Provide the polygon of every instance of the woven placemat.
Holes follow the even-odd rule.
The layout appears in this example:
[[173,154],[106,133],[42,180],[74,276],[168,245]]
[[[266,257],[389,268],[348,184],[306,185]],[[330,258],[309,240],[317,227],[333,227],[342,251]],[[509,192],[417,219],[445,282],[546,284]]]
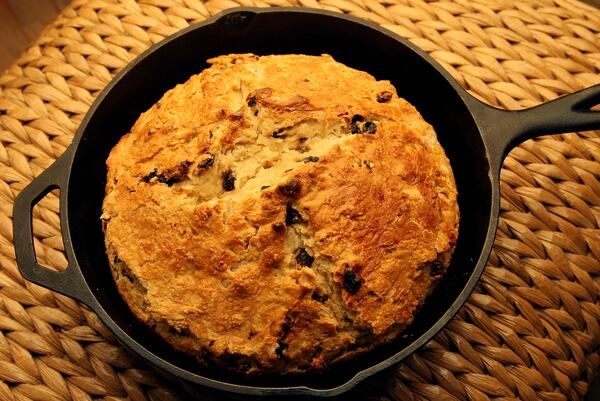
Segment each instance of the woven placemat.
[[[73,2],[10,69],[0,77],[0,400],[182,400],[190,398],[121,348],[92,311],[70,299],[26,282],[18,273],[12,242],[12,204],[16,194],[64,151],[94,98],[118,71],[150,45],[188,25],[232,6],[299,5],[340,11],[374,21],[406,37],[432,55],[470,92],[491,105],[511,109],[528,107],[600,82],[600,10],[572,0],[531,0],[525,1],[485,0],[427,1],[419,0],[213,0],[205,2],[196,0],[82,0]],[[494,249],[480,285],[453,321],[437,337],[404,362],[364,382],[343,398],[387,400],[581,400],[600,363],[600,136],[598,132],[564,134],[529,141],[515,149],[506,160],[502,173],[501,218]],[[49,194],[34,210],[35,247],[40,263],[58,268],[67,266],[59,229],[58,198]],[[207,392],[203,399],[221,398]]]

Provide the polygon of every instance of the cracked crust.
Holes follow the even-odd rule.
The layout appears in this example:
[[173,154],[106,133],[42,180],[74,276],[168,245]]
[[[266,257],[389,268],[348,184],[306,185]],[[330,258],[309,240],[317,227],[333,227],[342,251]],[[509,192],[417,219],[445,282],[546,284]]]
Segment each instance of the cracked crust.
[[336,62],[329,56],[289,55],[260,57],[246,54],[222,56],[209,60],[212,66],[170,91],[138,119],[132,129],[113,149],[107,161],[108,176],[102,217],[109,260],[118,289],[136,316],[152,327],[175,348],[224,367],[248,373],[293,373],[322,369],[395,338],[412,320],[414,314],[447,268],[457,238],[459,218],[456,189],[450,165],[431,127],[410,104],[397,96],[393,85]]

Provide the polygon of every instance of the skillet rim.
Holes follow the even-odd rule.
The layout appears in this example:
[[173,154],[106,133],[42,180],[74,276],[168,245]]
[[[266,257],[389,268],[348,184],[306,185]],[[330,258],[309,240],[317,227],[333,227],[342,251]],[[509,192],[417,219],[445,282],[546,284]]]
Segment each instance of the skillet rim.
[[[110,81],[96,98],[86,113],[70,145],[61,157],[66,174],[64,198],[61,194],[61,214],[63,218],[61,224],[68,259],[77,270],[81,271],[71,240],[68,206],[67,202],[73,166],[78,149],[90,121],[111,90],[134,68],[159,48],[199,28],[217,23],[225,17],[239,13],[262,14],[293,13],[318,15],[340,19],[374,30],[398,42],[432,66],[450,85],[465,105],[472,118],[486,152],[485,158],[487,162],[491,201],[489,215],[488,227],[481,251],[468,280],[452,304],[433,325],[399,352],[380,362],[358,371],[343,384],[329,388],[315,388],[303,385],[293,386],[270,387],[243,385],[212,379],[192,372],[175,365],[151,352],[123,330],[111,317],[90,289],[87,299],[79,299],[89,306],[112,331],[122,345],[154,366],[189,382],[203,385],[220,390],[249,395],[292,395],[299,394],[325,397],[338,395],[350,389],[366,378],[400,361],[413,353],[434,337],[441,329],[445,327],[467,300],[481,277],[491,251],[498,223],[499,209],[499,184],[496,176],[500,171],[495,169],[490,156],[490,145],[484,134],[477,109],[484,105],[466,92],[446,70],[425,52],[406,39],[377,24],[345,14],[326,10],[301,7],[271,7],[267,8],[237,7],[225,10],[196,24],[191,25],[149,47],[125,67]],[[89,286],[84,274],[82,280]]]

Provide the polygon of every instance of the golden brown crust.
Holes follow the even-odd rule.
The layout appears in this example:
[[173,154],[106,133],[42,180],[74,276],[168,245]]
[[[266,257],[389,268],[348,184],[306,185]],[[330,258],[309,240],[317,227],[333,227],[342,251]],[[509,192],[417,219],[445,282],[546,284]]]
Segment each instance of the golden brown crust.
[[348,68],[327,56],[284,55],[259,57],[247,54],[222,56],[209,61],[213,66],[166,93],[158,103],[141,115],[132,129],[113,149],[108,160],[108,177],[103,212],[107,253],[119,291],[137,317],[147,323],[176,348],[227,367],[250,373],[292,373],[321,368],[392,339],[412,321],[413,315],[447,267],[456,242],[459,218],[456,189],[449,163],[431,128],[411,105],[397,96],[394,88],[388,81],[377,81],[367,73]]

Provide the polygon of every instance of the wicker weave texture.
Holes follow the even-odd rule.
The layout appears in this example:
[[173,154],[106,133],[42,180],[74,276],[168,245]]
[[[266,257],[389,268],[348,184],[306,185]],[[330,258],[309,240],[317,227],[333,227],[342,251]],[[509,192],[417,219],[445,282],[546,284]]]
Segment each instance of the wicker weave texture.
[[[180,29],[232,6],[305,6],[340,11],[374,21],[406,37],[432,55],[471,93],[491,105],[511,109],[528,107],[600,82],[600,10],[572,0],[439,0],[235,0],[78,0],[65,10],[14,65],[0,77],[0,400],[171,400],[188,398],[121,348],[92,311],[70,299],[26,282],[18,273],[12,242],[12,203],[17,193],[64,152],[92,101],[114,75],[144,49]],[[429,344],[399,365],[372,378],[342,398],[389,400],[540,400],[551,401],[583,399],[590,379],[600,364],[600,136],[598,131],[546,137],[526,142],[514,150],[505,161],[501,179],[501,217],[495,245],[481,283],[454,320]],[[51,193],[34,208],[35,247],[39,262],[60,270],[67,267],[59,228],[58,199]],[[224,398],[207,393],[201,399]]]

